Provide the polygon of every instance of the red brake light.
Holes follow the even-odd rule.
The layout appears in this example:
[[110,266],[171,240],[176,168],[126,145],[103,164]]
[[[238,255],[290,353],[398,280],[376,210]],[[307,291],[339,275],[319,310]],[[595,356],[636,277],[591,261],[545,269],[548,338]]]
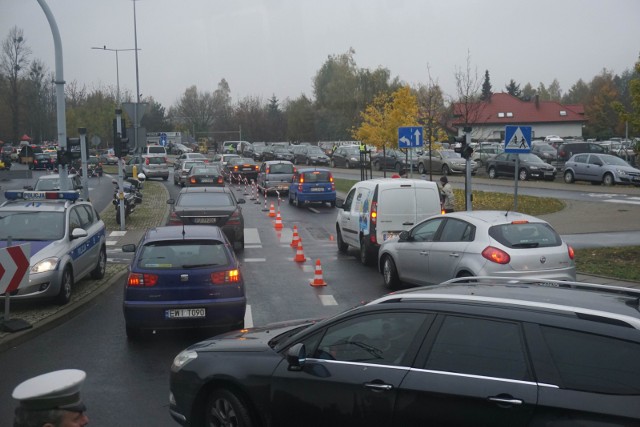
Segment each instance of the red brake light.
[[571,246],[567,245],[568,247],[568,254],[571,260],[572,258],[572,261],[575,257],[575,252],[573,248]]
[[299,183],[302,184],[304,183],[304,177],[305,176],[301,175],[299,177]]
[[238,166],[236,165],[233,167],[234,171],[237,171],[238,170]]
[[211,273],[211,283],[215,285],[232,283],[236,283],[240,282],[240,271],[236,269],[230,270]]
[[223,184],[224,182],[222,176],[219,176],[217,180],[218,185],[219,184]]
[[145,164],[148,165],[150,164],[150,162],[149,158],[145,158]]
[[504,251],[500,249],[490,246],[489,246],[483,250],[482,255],[483,257],[492,262],[500,264],[508,264],[510,261],[510,256]]
[[151,287],[156,285],[158,280],[158,276],[154,274],[150,274],[130,273],[128,277],[127,286],[132,287]]
[[232,214],[229,219],[228,219],[226,224],[229,225],[239,225],[240,223],[240,214],[239,210],[236,209]]

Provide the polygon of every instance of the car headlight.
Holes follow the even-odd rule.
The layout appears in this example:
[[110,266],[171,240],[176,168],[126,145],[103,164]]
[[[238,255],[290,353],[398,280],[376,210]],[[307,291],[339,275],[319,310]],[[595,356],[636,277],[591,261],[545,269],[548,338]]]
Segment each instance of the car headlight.
[[624,176],[628,174],[627,173],[625,170],[616,169],[616,173],[620,176]]
[[59,257],[51,257],[43,260],[37,263],[30,269],[30,273],[42,273],[51,271],[56,269],[59,261]]
[[354,161],[359,161],[359,158],[354,157],[350,157],[349,160]]
[[171,368],[171,372],[177,372],[183,368],[186,364],[193,360],[197,359],[198,355],[196,351],[186,349],[179,353],[174,359]]

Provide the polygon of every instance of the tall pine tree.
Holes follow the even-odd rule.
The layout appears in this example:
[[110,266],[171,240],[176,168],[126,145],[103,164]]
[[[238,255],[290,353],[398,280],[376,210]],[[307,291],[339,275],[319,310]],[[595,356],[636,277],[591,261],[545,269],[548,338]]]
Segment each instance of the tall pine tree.
[[490,100],[493,93],[491,89],[492,89],[492,87],[490,81],[489,72],[487,69],[485,72],[485,76],[484,81],[482,87],[481,100],[484,101],[488,101]]
[[508,85],[505,87],[508,93],[513,96],[520,98],[522,94],[522,92],[520,88],[520,85],[516,83],[513,79],[511,79]]

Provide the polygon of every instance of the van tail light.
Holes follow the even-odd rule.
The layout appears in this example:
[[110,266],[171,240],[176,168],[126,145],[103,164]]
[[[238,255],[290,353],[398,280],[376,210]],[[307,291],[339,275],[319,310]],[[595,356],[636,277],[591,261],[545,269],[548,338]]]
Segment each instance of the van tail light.
[[482,252],[482,256],[488,260],[495,263],[500,264],[507,264],[510,262],[510,258],[509,254],[502,250],[492,246],[487,246]]
[[168,221],[168,225],[179,225],[183,224],[183,222],[179,215],[174,211],[170,213]]
[[372,205],[370,211],[370,220],[373,225],[377,224],[377,202],[372,202]]
[[215,285],[234,283],[239,283],[241,278],[240,270],[236,269],[231,269],[233,270],[222,271],[211,273],[211,283]]
[[150,164],[150,160],[149,158],[145,158],[145,165],[149,165]]
[[219,176],[217,179],[217,183],[220,184],[224,184],[224,181],[222,176]]
[[236,209],[229,218],[226,223],[226,225],[240,225],[240,214],[239,210]]
[[239,168],[238,167],[237,165],[234,165],[233,168],[235,172],[237,172]]
[[575,259],[575,251],[571,246],[567,245],[568,249],[568,254],[570,259]]
[[151,287],[156,285],[158,280],[158,275],[151,274],[130,273],[128,277],[127,284],[128,287]]

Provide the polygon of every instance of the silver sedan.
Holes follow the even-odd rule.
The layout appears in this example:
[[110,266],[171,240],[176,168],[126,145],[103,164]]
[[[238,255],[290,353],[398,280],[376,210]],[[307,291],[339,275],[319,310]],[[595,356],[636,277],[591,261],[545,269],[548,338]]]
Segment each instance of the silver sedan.
[[554,229],[547,222],[532,216],[515,212],[495,211],[472,211],[433,216],[421,222],[408,231],[401,232],[398,238],[385,241],[379,249],[379,271],[383,276],[385,286],[392,289],[404,282],[419,285],[437,284],[456,277],[473,276],[532,277],[560,280],[576,280],[576,273],[573,249],[565,243]]

